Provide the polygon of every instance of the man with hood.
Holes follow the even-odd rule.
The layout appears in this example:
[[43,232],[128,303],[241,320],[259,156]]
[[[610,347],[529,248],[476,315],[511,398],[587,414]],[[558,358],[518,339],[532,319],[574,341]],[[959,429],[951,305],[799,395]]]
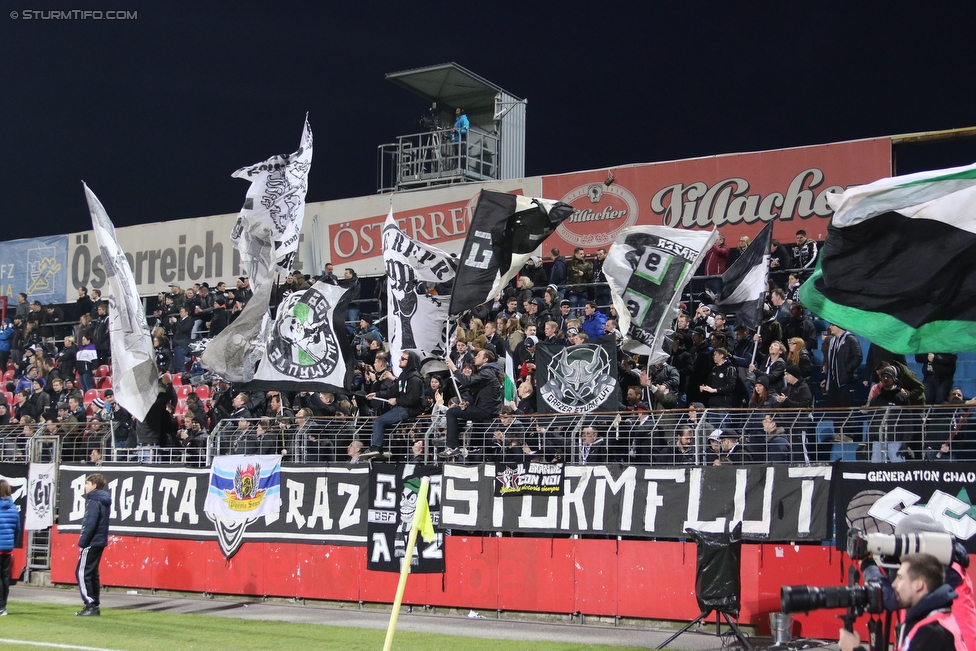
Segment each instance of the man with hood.
[[526,276],[532,281],[534,287],[544,288],[550,282],[543,266],[541,256],[532,256],[526,262],[521,271],[521,275]]
[[385,399],[391,407],[387,412],[374,419],[372,436],[369,449],[358,456],[362,460],[369,460],[383,455],[386,427],[416,417],[423,412],[424,405],[423,396],[423,380],[420,373],[421,359],[415,351],[403,350],[398,361],[400,372],[396,384],[386,390],[367,394],[367,400]]
[[108,542],[111,495],[106,489],[106,481],[103,475],[96,472],[87,476],[84,489],[86,502],[85,513],[78,544],[81,550],[76,575],[84,606],[83,610],[76,612],[77,616],[100,616],[99,599],[100,588],[99,573],[99,565],[102,554]]
[[495,362],[496,356],[485,348],[475,354],[474,363],[475,371],[469,376],[460,371],[448,357],[445,362],[462,391],[462,403],[446,411],[446,449],[440,454],[441,458],[452,458],[465,452],[460,446],[460,421],[470,421],[481,422],[493,420],[500,414],[503,400],[503,391],[499,377],[500,369]]

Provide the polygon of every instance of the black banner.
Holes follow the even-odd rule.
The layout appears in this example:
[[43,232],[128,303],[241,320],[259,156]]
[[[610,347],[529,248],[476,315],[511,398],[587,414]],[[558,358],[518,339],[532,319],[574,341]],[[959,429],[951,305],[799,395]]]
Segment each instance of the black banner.
[[[428,501],[435,530],[439,523],[439,507],[441,491],[440,468],[435,466],[373,464],[370,484],[368,518],[367,569],[399,573],[414,516],[421,478],[425,476],[431,477]],[[418,534],[411,562],[410,573],[443,573],[445,569],[443,533],[437,532],[433,542],[427,542]]]
[[664,539],[687,538],[686,529],[722,532],[727,524],[741,521],[744,539],[783,542],[829,540],[829,499],[830,467],[795,467],[775,466],[680,468],[608,465],[565,466],[562,496],[527,495],[517,499],[496,498],[497,475],[502,468],[489,464],[478,466],[444,465],[441,527],[478,531],[503,531],[525,533],[601,534]]
[[879,532],[892,535],[898,522],[908,514],[924,512],[940,523],[964,545],[970,553],[976,553],[976,508],[973,504],[973,498],[976,493],[976,463],[955,462],[949,463],[928,463],[915,462],[892,464],[850,463],[839,464],[835,469],[834,503],[837,525],[837,549],[846,549],[847,532],[853,525],[867,533]]
[[15,548],[23,548],[23,528],[28,507],[27,499],[29,466],[25,464],[0,463],[0,478],[5,480],[11,485],[11,498],[17,507],[20,514],[21,522],[15,537]]
[[613,412],[618,410],[620,397],[615,340],[609,336],[605,336],[594,342],[571,346],[564,346],[539,343],[536,348],[536,378],[538,390],[538,413],[587,413],[595,411]]
[[277,516],[237,521],[214,521],[203,510],[209,484],[210,469],[177,468],[170,466],[140,466],[107,464],[97,468],[90,466],[61,466],[59,478],[59,532],[80,532],[85,506],[83,497],[85,477],[92,472],[99,472],[105,476],[112,499],[110,530],[117,535],[126,535],[219,541],[226,556],[230,557],[244,541],[278,542],[294,541],[340,545],[363,545],[366,541],[366,517],[369,477],[367,466],[281,467],[281,510]]
[[564,463],[554,463],[530,462],[501,466],[496,466],[497,473],[495,485],[495,497],[515,497],[527,495],[560,495],[562,492]]

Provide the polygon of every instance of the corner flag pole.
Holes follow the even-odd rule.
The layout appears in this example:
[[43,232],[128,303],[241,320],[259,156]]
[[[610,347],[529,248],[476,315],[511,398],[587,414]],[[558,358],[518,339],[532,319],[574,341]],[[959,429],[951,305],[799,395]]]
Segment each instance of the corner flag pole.
[[398,586],[385,641],[383,651],[391,651],[394,634],[410,568],[418,532],[422,528],[424,519],[429,518],[429,514],[427,498],[429,490],[430,478],[426,476],[422,478],[413,521],[404,554]]

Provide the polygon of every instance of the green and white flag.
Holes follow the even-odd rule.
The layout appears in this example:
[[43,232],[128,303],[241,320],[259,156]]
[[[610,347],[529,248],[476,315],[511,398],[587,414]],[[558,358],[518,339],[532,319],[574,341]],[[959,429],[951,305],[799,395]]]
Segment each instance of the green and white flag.
[[897,354],[976,351],[976,169],[975,165],[888,178],[826,197],[834,212],[816,272],[800,289],[801,302],[818,315]]

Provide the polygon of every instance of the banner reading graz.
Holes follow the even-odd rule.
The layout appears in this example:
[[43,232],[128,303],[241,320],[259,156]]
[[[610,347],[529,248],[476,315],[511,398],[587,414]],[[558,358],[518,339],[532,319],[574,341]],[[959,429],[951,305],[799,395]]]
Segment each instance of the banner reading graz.
[[685,529],[722,532],[727,522],[742,521],[742,532],[745,539],[769,541],[820,541],[828,538],[830,467],[755,466],[751,467],[662,468],[618,465],[565,466],[562,496],[495,497],[496,468],[493,463],[480,466],[444,465],[442,482],[441,527],[481,531],[516,531],[523,533],[606,534],[653,538],[686,538]]
[[976,493],[976,463],[953,462],[949,463],[901,463],[897,464],[843,463],[834,472],[836,480],[834,504],[837,522],[837,549],[846,549],[847,532],[852,525],[867,533],[877,532],[891,534],[900,520],[911,513],[926,513],[939,522],[964,545],[970,553],[976,552],[976,507],[972,504]]
[[281,510],[277,515],[250,519],[231,531],[220,528],[204,511],[211,470],[156,466],[105,465],[97,469],[91,466],[62,466],[59,478],[59,532],[79,532],[84,515],[84,478],[93,471],[105,475],[112,498],[110,527],[113,534],[186,539],[221,539],[222,547],[231,547],[231,553],[244,541],[295,541],[341,545],[363,545],[366,541],[366,517],[369,471],[367,466],[281,467]]

